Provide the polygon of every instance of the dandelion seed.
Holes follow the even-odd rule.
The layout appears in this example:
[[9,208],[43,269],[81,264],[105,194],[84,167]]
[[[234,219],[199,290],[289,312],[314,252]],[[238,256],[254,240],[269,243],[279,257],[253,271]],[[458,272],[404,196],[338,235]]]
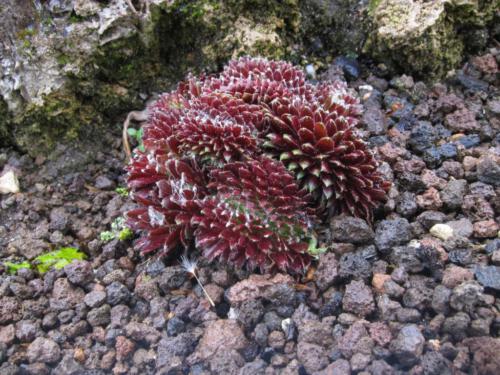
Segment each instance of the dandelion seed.
[[194,259],[190,258],[186,256],[181,256],[180,259],[181,265],[184,270],[195,278],[205,295],[212,307],[215,307],[215,304],[210,296],[199,279],[196,273],[197,265],[197,261]]

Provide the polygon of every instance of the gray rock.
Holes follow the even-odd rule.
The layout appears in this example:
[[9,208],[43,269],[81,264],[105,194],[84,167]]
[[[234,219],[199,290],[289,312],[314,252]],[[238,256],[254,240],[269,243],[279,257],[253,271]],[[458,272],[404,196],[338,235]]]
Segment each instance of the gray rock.
[[263,374],[268,365],[265,361],[259,358],[251,362],[245,364],[240,370],[238,374],[239,375],[246,375]]
[[405,191],[398,197],[397,201],[396,212],[403,216],[403,217],[408,218],[412,217],[417,212],[418,206],[416,200],[415,194],[407,191]]
[[31,321],[27,320],[21,320],[23,321],[19,321],[16,325],[16,336],[20,341],[25,343],[33,341],[39,332],[39,329],[35,323]]
[[106,287],[107,299],[108,303],[113,306],[117,305],[121,303],[125,303],[129,301],[131,297],[131,293],[126,286],[119,282],[115,281]]
[[326,349],[318,345],[305,342],[299,342],[297,346],[297,356],[300,363],[304,366],[305,370],[309,373],[313,373],[321,370],[328,365],[328,358]]
[[351,367],[349,361],[348,361],[344,359],[338,359],[329,365],[324,369],[316,373],[318,375],[327,375],[331,374],[340,375],[350,375],[351,373]]
[[453,229],[453,235],[455,236],[464,237],[466,238],[471,236],[473,232],[473,226],[470,220],[466,218],[461,219],[447,222],[446,225],[447,225]]
[[434,351],[429,351],[422,356],[421,363],[424,375],[452,375],[452,365],[449,360],[446,359],[441,353]]
[[52,328],[56,326],[58,322],[57,315],[55,312],[50,312],[46,314],[45,314],[42,321],[42,326],[44,329],[48,329]]
[[463,312],[459,312],[454,315],[446,318],[443,324],[441,329],[443,333],[447,333],[453,336],[454,339],[458,341],[464,339],[467,335],[467,329],[469,325],[471,320],[468,314]]
[[98,176],[95,183],[95,187],[98,189],[105,190],[111,190],[115,188],[117,184],[106,176],[102,175],[100,176]]
[[414,150],[418,152],[422,152],[428,148],[432,147],[438,138],[436,131],[430,122],[424,121],[419,121],[418,124],[411,129],[409,144],[412,148]]
[[181,287],[187,279],[187,275],[185,271],[182,267],[178,266],[174,266],[172,267],[166,267],[158,278],[158,284],[160,288],[164,293],[168,293],[171,289],[177,289]]
[[183,320],[175,316],[168,320],[167,327],[167,335],[170,336],[175,336],[185,331],[187,329]]
[[264,314],[264,307],[260,298],[255,300],[250,300],[242,302],[238,307],[232,307],[232,312],[236,318],[245,328],[250,329],[255,326],[255,324],[259,322]]
[[191,332],[186,332],[179,335],[175,337],[170,337],[166,336],[158,342],[157,356],[157,360],[156,364],[157,368],[163,367],[169,363],[174,357],[178,356],[182,358],[187,356],[194,351],[195,348],[199,339],[199,335],[194,334]]
[[67,353],[62,359],[57,366],[53,371],[53,375],[65,375],[82,373],[84,370],[81,364],[78,363],[73,357],[73,353]]
[[265,324],[261,323],[260,323],[255,326],[253,334],[254,335],[254,339],[257,344],[262,347],[266,347],[267,345],[267,339],[269,332],[269,331]]
[[390,254],[389,258],[391,262],[399,267],[404,267],[408,272],[415,273],[422,271],[424,267],[421,260],[419,255],[420,249],[416,247],[412,246],[394,246]]
[[54,231],[59,231],[65,233],[69,229],[70,221],[70,214],[66,211],[64,207],[55,207],[50,213],[50,221],[49,228]]
[[372,271],[370,262],[366,259],[364,255],[361,251],[358,251],[353,253],[347,253],[342,255],[339,261],[339,269],[338,274],[341,279],[355,279],[368,280],[371,276]]
[[75,308],[77,305],[83,301],[85,294],[83,290],[77,287],[71,285],[66,278],[60,278],[55,281],[53,289],[51,298],[49,300],[51,309],[58,311],[61,311]]
[[320,317],[333,316],[337,315],[341,312],[343,295],[340,291],[332,290],[328,290],[323,294],[324,302],[319,311]]
[[59,345],[55,342],[53,340],[41,337],[37,337],[28,347],[27,352],[27,357],[30,363],[38,362],[47,363],[55,363],[60,359],[61,355],[61,351]]
[[362,120],[363,124],[365,124],[367,130],[373,135],[382,135],[386,132],[388,127],[387,120],[384,114],[381,109],[374,106],[368,106],[366,110],[363,115]]
[[93,308],[101,306],[106,300],[106,292],[102,291],[93,291],[87,294],[86,294],[84,298],[84,302],[88,307]]
[[341,352],[344,357],[349,359],[356,353],[370,354],[374,346],[374,341],[369,335],[367,330],[365,326],[366,321],[362,320],[358,320],[348,328],[344,335],[338,340],[338,348]]
[[440,195],[442,201],[447,209],[452,210],[456,210],[460,208],[463,202],[463,199],[466,193],[467,189],[467,180],[450,180],[441,192]]
[[87,320],[90,325],[94,327],[100,326],[104,326],[108,325],[111,321],[111,315],[110,317],[111,310],[110,306],[107,304],[90,310],[87,316]]
[[496,290],[500,290],[500,267],[496,266],[476,266],[474,273],[476,278],[480,284],[487,288],[491,288]]
[[353,372],[357,372],[358,373],[362,370],[364,370],[371,361],[372,360],[372,356],[368,354],[359,353],[355,353],[352,357],[350,361],[350,365]]
[[484,289],[478,282],[474,281],[465,281],[453,289],[450,299],[449,303],[452,308],[458,311],[465,311],[471,313],[477,305],[483,302],[483,293]]
[[396,316],[398,321],[402,323],[417,323],[421,320],[421,316],[422,316],[419,310],[411,308],[402,308],[396,312]]
[[493,155],[486,155],[480,158],[477,167],[477,174],[479,181],[496,186],[496,187],[500,186],[500,157],[492,154]]
[[351,281],[351,283],[347,285],[342,302],[344,310],[348,312],[351,312],[359,316],[364,317],[372,313],[375,309],[375,305],[372,292],[370,287],[366,285],[363,281]]
[[9,283],[9,288],[15,296],[23,300],[28,300],[33,298],[34,294],[34,290],[30,286],[23,283],[13,282]]
[[161,338],[160,334],[157,330],[146,323],[134,322],[135,321],[128,323],[125,327],[126,336],[136,341],[144,341],[150,344],[156,343]]
[[359,64],[355,59],[348,57],[343,56],[339,56],[334,59],[333,64],[338,67],[341,68],[347,80],[354,80],[358,78],[360,73],[360,69]]
[[371,373],[369,374],[376,375],[393,375],[395,372],[393,368],[386,362],[382,359],[378,359],[378,360],[373,361],[369,367],[368,365],[367,371]]
[[395,340],[391,342],[390,349],[398,360],[400,364],[406,368],[410,367],[417,363],[423,351],[425,339],[416,325],[411,324],[403,327],[400,331]]
[[75,261],[68,265],[63,268],[70,282],[80,286],[84,286],[93,280],[94,277],[92,265],[88,262],[83,260],[81,261]]
[[326,320],[320,321],[314,320],[307,320],[302,322],[298,325],[298,329],[299,333],[298,340],[300,342],[306,342],[326,347],[328,347],[334,343],[334,340],[332,334],[332,324]]
[[447,314],[449,310],[449,302],[451,294],[451,290],[443,285],[438,285],[434,290],[431,304],[432,308],[436,313],[440,313]]
[[335,253],[331,252],[325,253],[320,255],[318,267],[315,273],[316,283],[319,289],[323,291],[327,289],[335,283],[339,279],[338,270],[338,262]]
[[426,229],[428,230],[429,229],[436,224],[443,223],[445,220],[446,216],[444,213],[437,211],[425,211],[417,217],[417,221]]
[[370,242],[374,239],[374,235],[373,231],[367,223],[363,219],[343,215],[336,217],[331,221],[330,226],[332,233],[332,238],[337,241],[358,244]]
[[417,286],[408,288],[403,296],[403,303],[405,307],[416,308],[420,310],[423,309],[428,308],[431,304],[433,294],[433,290],[429,286],[421,285],[415,285]]
[[375,234],[375,243],[381,252],[388,252],[391,248],[391,247],[404,244],[410,241],[412,237],[411,227],[407,219],[401,218],[397,218],[390,220],[384,220],[380,222],[376,229]]

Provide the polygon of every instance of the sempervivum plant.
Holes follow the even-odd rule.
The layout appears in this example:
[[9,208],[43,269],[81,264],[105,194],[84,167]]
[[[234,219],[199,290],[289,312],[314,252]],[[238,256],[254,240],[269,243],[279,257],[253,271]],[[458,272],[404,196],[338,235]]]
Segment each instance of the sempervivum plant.
[[312,239],[310,227],[312,223],[307,208],[308,197],[306,193],[300,190],[293,176],[286,170],[282,164],[266,157],[262,157],[257,160],[227,164],[224,168],[210,171],[211,182],[209,186],[214,190],[214,196],[204,201],[199,223],[195,233],[196,245],[208,259],[218,258],[240,267],[245,264],[251,269],[258,267],[267,271],[274,269],[300,271],[310,263],[309,245]]
[[160,255],[167,255],[179,245],[188,246],[192,238],[194,228],[193,221],[201,208],[200,203],[206,192],[204,188],[205,183],[202,175],[197,169],[193,162],[165,158],[160,156],[154,157],[140,153],[136,155],[128,169],[129,173],[128,184],[132,191],[132,197],[140,206],[128,212],[128,224],[134,229],[142,231],[142,237],[135,243],[145,253],[158,251]]
[[301,271],[309,264],[311,254],[318,251],[312,230],[313,224],[334,214],[344,212],[371,220],[373,208],[385,199],[389,186],[377,170],[377,163],[366,145],[358,136],[356,128],[361,106],[343,82],[328,82],[317,85],[308,83],[303,72],[289,63],[244,57],[230,62],[219,76],[190,77],[174,91],[163,95],[150,110],[150,119],[144,130],[144,152],[135,155],[129,168],[129,184],[139,208],[128,213],[129,222],[143,233],[138,243],[144,252],[160,250],[162,254],[169,254],[180,245],[189,248],[194,245],[209,259],[217,259],[253,269]]
[[352,125],[349,118],[342,116],[333,108],[340,105],[329,98],[324,102],[311,102],[298,98],[282,98],[271,101],[270,129],[266,136],[269,140],[265,145],[291,170],[295,172],[296,177],[313,195],[315,204],[321,213],[327,216],[344,212],[371,220],[372,210],[385,196],[387,190],[390,186],[377,171],[377,163],[365,143],[356,136],[356,130]]

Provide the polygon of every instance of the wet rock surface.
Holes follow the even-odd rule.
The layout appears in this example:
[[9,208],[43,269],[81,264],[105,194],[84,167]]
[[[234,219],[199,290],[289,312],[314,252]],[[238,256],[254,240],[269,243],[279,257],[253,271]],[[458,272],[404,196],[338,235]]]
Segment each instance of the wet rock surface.
[[[364,118],[367,141],[381,163],[381,169],[394,183],[387,203],[376,210],[373,223],[346,216],[334,217],[318,231],[318,242],[329,249],[315,260],[307,275],[258,274],[200,260],[198,274],[216,305],[213,309],[194,280],[183,271],[176,260],[144,259],[133,249],[133,240],[103,242],[99,233],[111,229],[111,223],[131,207],[130,201],[113,190],[125,184],[119,134],[108,134],[104,139],[110,146],[87,157],[66,146],[59,146],[50,157],[33,159],[10,149],[0,149],[0,167],[18,169],[21,193],[0,195],[0,262],[31,259],[48,250],[71,246],[80,248],[88,258],[41,275],[35,270],[21,270],[13,276],[0,266],[0,374],[261,374],[493,374],[498,372],[500,263],[500,244],[498,237],[499,200],[497,159],[500,154],[498,94],[495,88],[494,64],[486,60],[459,72],[461,77],[443,84],[425,84],[412,77],[391,77],[369,73],[364,65],[358,63],[356,72],[343,61],[339,74],[350,74],[351,87],[371,93],[363,99],[369,114]],[[499,52],[493,49],[491,56],[498,60]],[[80,2],[87,7],[90,13],[92,2]]]

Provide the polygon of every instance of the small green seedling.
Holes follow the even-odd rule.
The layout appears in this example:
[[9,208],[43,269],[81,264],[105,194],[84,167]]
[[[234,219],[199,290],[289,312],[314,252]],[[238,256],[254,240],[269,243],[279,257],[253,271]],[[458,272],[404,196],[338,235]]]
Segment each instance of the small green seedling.
[[115,192],[121,196],[126,197],[128,197],[129,193],[128,189],[124,187],[119,187],[115,189]]
[[137,148],[140,151],[144,152],[143,135],[143,130],[141,127],[140,129],[128,128],[127,131],[128,135],[136,140],[138,145]]
[[133,238],[134,233],[133,232],[130,228],[124,228],[119,232],[118,237],[120,241],[125,241]]
[[115,238],[115,234],[113,232],[109,231],[104,231],[100,233],[100,240],[106,243],[114,239]]
[[35,262],[37,270],[40,274],[44,274],[52,268],[57,269],[61,269],[76,260],[82,260],[86,258],[85,254],[77,249],[72,247],[66,247],[55,251],[43,254],[35,258]]
[[29,262],[25,261],[17,263],[13,262],[6,261],[4,262],[3,263],[4,267],[6,267],[8,273],[12,275],[16,274],[18,270],[23,269],[31,269],[31,265]]
[[318,248],[317,245],[317,240],[315,236],[312,236],[309,242],[308,253],[312,256],[316,258],[327,251],[327,248],[325,247]]
[[125,241],[133,238],[134,233],[131,229],[126,226],[124,217],[119,217],[113,221],[111,225],[111,231],[105,231],[100,233],[100,239],[104,242],[108,242],[112,240],[117,238],[121,241]]

